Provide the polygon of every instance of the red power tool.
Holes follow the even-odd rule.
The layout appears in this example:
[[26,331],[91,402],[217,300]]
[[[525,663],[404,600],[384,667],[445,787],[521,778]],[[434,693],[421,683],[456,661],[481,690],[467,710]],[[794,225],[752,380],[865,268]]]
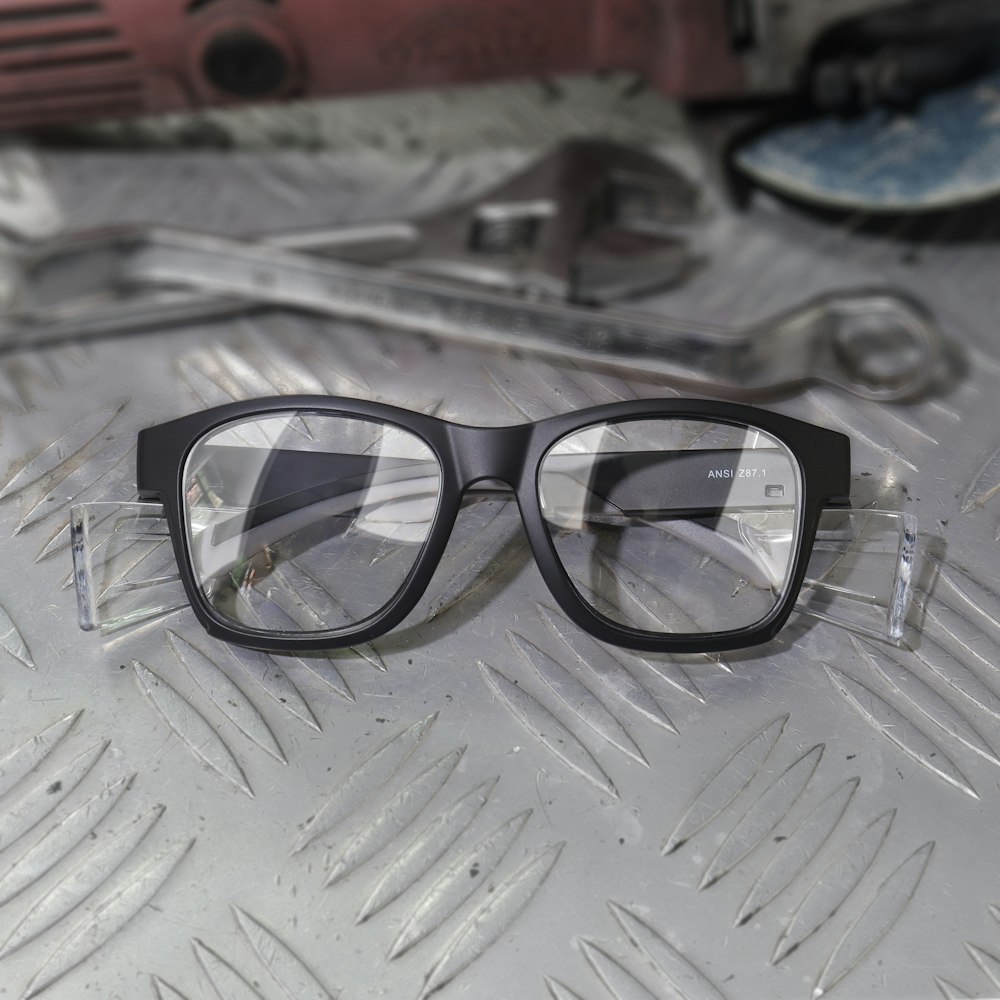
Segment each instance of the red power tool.
[[0,0],[0,128],[33,127],[246,102],[421,87],[494,78],[623,69],[640,73],[667,96],[685,99],[773,96],[805,91],[830,106],[930,83],[965,72],[986,44],[981,25],[997,21],[995,0],[163,0]]

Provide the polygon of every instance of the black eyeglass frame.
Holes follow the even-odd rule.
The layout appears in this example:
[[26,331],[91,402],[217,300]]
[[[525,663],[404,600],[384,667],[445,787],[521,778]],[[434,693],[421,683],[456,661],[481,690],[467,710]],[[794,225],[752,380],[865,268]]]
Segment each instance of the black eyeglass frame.
[[[842,433],[750,406],[697,399],[640,399],[595,406],[530,423],[496,427],[467,426],[387,404],[343,397],[298,395],[240,401],[196,413],[139,431],[137,450],[137,484],[140,500],[158,500],[164,507],[182,583],[195,614],[210,635],[235,644],[268,651],[291,652],[347,647],[382,636],[405,619],[425,592],[448,542],[465,492],[479,482],[499,480],[512,488],[538,569],[557,604],[573,622],[600,641],[646,652],[716,652],[749,647],[770,641],[787,622],[802,586],[823,509],[850,507],[851,460],[849,438]],[[575,587],[558,556],[541,509],[538,482],[541,462],[551,447],[563,437],[601,423],[670,418],[692,419],[762,430],[785,445],[799,466],[801,488],[797,537],[788,586],[773,610],[762,620],[747,628],[695,634],[652,633],[616,623],[590,606]],[[243,628],[214,611],[195,576],[185,517],[184,470],[190,452],[206,435],[235,420],[296,410],[326,415],[374,420],[416,435],[432,451],[440,468],[440,494],[437,509],[421,551],[405,581],[382,609],[355,626],[302,635]]]

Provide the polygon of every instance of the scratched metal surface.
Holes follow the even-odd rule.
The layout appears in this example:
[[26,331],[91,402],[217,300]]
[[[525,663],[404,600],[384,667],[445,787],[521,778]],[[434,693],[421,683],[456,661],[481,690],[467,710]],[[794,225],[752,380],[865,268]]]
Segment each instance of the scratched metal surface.
[[[862,651],[836,628],[799,623],[768,648],[725,658],[640,656],[597,646],[553,614],[509,507],[486,503],[467,512],[423,608],[397,633],[344,655],[270,659],[209,640],[187,612],[109,639],[78,631],[66,536],[68,500],[131,499],[135,430],[204,405],[261,393],[319,391],[368,396],[471,421],[500,424],[609,399],[672,392],[670,386],[597,374],[296,315],[264,313],[213,325],[0,358],[0,537],[0,996],[165,1000],[474,997],[478,1000],[765,1000],[814,997],[987,997],[1000,992],[1000,875],[996,831],[1000,810],[1000,431],[996,216],[980,209],[931,228],[828,224],[759,200],[747,216],[733,217],[719,201],[701,236],[712,258],[687,286],[647,305],[716,320],[754,319],[821,289],[882,278],[926,296],[967,355],[966,371],[931,401],[887,409],[816,389],[773,402],[776,407],[853,433],[856,502],[912,509],[943,571],[922,573],[927,625],[918,652]],[[492,180],[526,153],[515,149],[435,163],[391,163],[372,154],[143,157],[121,153],[49,153],[23,159],[4,196],[40,229],[144,218],[237,231],[392,214]]]

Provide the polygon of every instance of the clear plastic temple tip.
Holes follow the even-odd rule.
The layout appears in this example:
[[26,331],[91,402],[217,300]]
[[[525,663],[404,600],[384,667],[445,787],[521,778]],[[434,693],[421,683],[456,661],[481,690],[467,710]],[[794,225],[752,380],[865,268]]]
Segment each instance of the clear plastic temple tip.
[[913,595],[914,571],[917,543],[917,520],[913,515],[893,511],[831,510],[823,511],[806,579],[796,606],[798,611],[867,636],[896,643],[902,640]]
[[71,509],[71,542],[80,627],[87,631],[98,629],[105,633],[153,619],[187,606],[188,601],[180,580],[162,504],[153,503],[99,503],[78,504]]

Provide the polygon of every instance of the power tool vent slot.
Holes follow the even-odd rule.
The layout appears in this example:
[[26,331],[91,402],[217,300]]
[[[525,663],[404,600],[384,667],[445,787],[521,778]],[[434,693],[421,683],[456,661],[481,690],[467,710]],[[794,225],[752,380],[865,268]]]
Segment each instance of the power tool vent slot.
[[80,2],[72,2],[36,4],[30,6],[14,5],[11,8],[0,10],[0,27],[13,23],[29,24],[81,16],[101,14],[100,3],[84,0]]
[[[187,13],[194,14],[204,9],[218,4],[221,0],[190,0],[187,6]],[[279,5],[280,0],[255,0],[255,2],[268,6],[275,7]]]
[[66,0],[28,4],[22,1],[19,6],[0,11],[0,74],[25,74],[55,72],[85,67],[90,69],[128,62],[132,54],[124,44],[116,27],[105,14],[101,5],[93,0],[74,2]]

